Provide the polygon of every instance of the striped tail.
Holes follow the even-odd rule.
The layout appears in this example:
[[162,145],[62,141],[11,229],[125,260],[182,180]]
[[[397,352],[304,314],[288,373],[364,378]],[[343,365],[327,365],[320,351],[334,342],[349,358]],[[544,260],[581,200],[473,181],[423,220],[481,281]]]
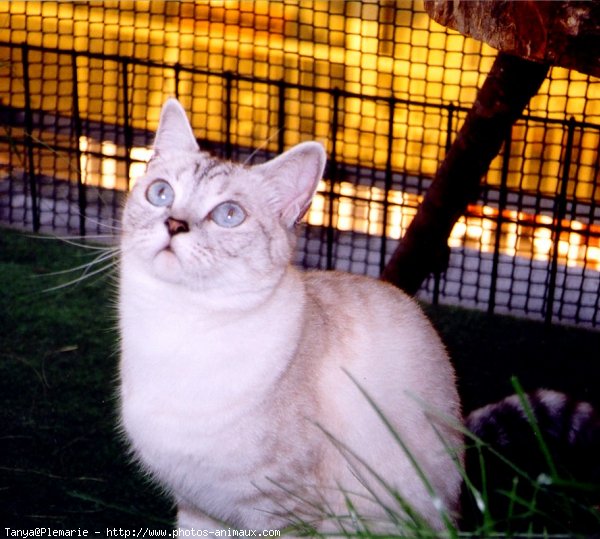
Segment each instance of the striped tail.
[[473,411],[466,419],[466,426],[482,443],[471,443],[466,452],[466,472],[474,488],[466,488],[463,497],[463,529],[473,529],[485,521],[484,514],[495,523],[495,530],[514,531],[525,530],[574,533],[600,533],[600,513],[597,506],[600,502],[600,418],[591,404],[575,400],[562,393],[548,390],[538,390],[530,394],[510,396],[498,402]]

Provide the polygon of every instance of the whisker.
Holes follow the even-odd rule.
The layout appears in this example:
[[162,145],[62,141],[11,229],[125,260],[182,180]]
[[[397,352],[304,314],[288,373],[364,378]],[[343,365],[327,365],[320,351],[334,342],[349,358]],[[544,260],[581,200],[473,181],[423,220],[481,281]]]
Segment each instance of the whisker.
[[36,276],[43,277],[61,275],[74,272],[85,268],[86,272],[91,267],[98,264],[115,257],[120,249],[117,248],[107,248],[104,252],[95,257],[93,260],[72,268],[51,272],[45,273]]
[[[86,222],[96,225],[98,227],[110,230],[120,231],[120,226],[115,226],[104,221],[100,220],[101,216],[97,219],[87,214],[82,213],[78,208],[71,206],[69,215],[85,218]],[[54,212],[54,205],[53,201],[45,199],[40,200],[40,211]],[[118,223],[117,219],[113,217],[109,217],[106,219],[112,223]],[[68,226],[68,220],[64,216],[61,220],[64,226]]]
[[[93,218],[87,215],[82,216],[89,222],[98,226],[103,227],[107,229],[112,230],[119,232],[121,231],[121,227],[119,226],[112,225]],[[114,220],[112,221],[118,223],[118,221]]]
[[246,160],[242,163],[244,166],[248,164],[259,151],[263,149],[281,132],[282,128],[279,128],[250,154]]
[[85,280],[86,280],[98,274],[106,271],[112,268],[117,266],[117,262],[113,261],[97,269],[90,273],[85,273],[77,278],[53,287],[47,288],[42,291],[45,292],[50,292],[62,289],[70,286],[74,286]]
[[80,278],[86,278],[91,268],[107,260],[113,259],[111,261],[114,265],[116,262],[115,257],[115,253],[111,251],[112,252],[106,252],[101,254],[86,266]]
[[85,235],[75,235],[69,236],[65,235],[55,236],[45,236],[39,237],[42,239],[63,239],[76,240],[97,239],[109,238],[113,238],[116,236],[113,234],[87,234]]
[[95,245],[91,245],[72,240],[68,237],[58,236],[44,236],[28,235],[26,236],[33,239],[52,240],[61,241],[67,244],[82,248],[89,250],[99,250],[103,251],[111,247]]
[[[77,210],[74,214],[85,219],[85,221],[104,229],[120,232],[121,228],[118,221],[115,219],[111,218],[110,221],[120,226],[118,226],[96,219],[88,215],[82,214]],[[108,234],[109,236],[112,234]]]

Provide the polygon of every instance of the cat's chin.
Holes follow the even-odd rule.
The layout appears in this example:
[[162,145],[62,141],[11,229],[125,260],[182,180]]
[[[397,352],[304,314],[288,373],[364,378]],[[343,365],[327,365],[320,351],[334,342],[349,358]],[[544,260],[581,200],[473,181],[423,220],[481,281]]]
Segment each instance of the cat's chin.
[[181,262],[175,253],[170,247],[166,247],[158,252],[154,258],[152,265],[155,275],[160,279],[172,283],[178,284],[182,282],[184,278],[183,274],[184,272]]

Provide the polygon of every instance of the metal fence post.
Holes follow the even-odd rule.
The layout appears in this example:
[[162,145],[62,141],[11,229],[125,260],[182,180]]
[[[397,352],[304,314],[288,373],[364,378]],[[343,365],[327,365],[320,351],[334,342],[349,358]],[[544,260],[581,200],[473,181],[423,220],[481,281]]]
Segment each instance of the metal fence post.
[[79,105],[78,83],[77,64],[77,54],[72,50],[71,59],[72,70],[73,112],[73,120],[75,133],[76,169],[78,193],[79,223],[79,232],[82,237],[86,235],[86,222],[87,192],[86,187],[83,181],[83,171],[81,170],[82,156],[81,146],[82,128]]
[[326,243],[327,241],[326,262],[327,271],[333,269],[334,265],[333,261],[335,237],[334,232],[334,187],[337,180],[338,171],[337,158],[337,141],[339,126],[339,103],[341,95],[339,88],[333,88],[333,109],[331,130],[332,146],[329,173],[330,179],[328,213]]
[[502,160],[501,178],[501,182],[499,190],[498,213],[496,220],[496,226],[493,255],[488,304],[488,314],[493,314],[495,308],[498,273],[502,227],[504,220],[504,212],[506,208],[508,195],[507,191],[508,187],[508,178],[512,139],[512,126],[508,130],[504,144],[504,148]]
[[[595,181],[593,186],[590,198],[591,202],[588,214],[589,223],[593,223],[598,205],[596,201],[600,198],[597,194],[600,190],[600,186],[598,181]],[[595,291],[594,314],[592,318],[592,325],[595,328],[600,326],[600,280],[599,280]],[[600,151],[597,151],[594,166],[594,178],[600,178]],[[591,237],[599,238],[599,234],[592,234],[591,230],[588,228],[586,236],[585,244],[589,245]],[[576,323],[580,323],[581,297],[580,295],[580,301],[578,302],[575,319]],[[588,261],[588,257],[586,252],[585,267],[587,267]]]
[[130,120],[129,107],[129,95],[128,72],[129,61],[126,57],[121,60],[123,96],[124,134],[125,156],[126,174],[127,190],[129,190],[129,182],[131,165],[132,163],[131,152],[133,145],[133,133]]
[[393,172],[392,167],[393,145],[393,129],[394,125],[396,101],[393,96],[388,99],[389,114],[388,121],[387,151],[386,160],[384,192],[382,228],[382,240],[380,254],[380,274],[382,273],[386,263],[387,253],[387,232],[389,205],[389,194],[392,189]]
[[232,96],[233,74],[230,70],[225,73],[225,113],[224,117],[225,121],[225,155],[227,159],[231,159],[232,153],[231,127],[232,121]]
[[180,76],[182,67],[180,63],[178,61],[174,66],[174,78],[175,94],[175,98],[180,101],[180,94],[179,90],[180,80]]
[[33,115],[32,110],[29,65],[29,50],[28,45],[25,41],[21,46],[23,71],[25,106],[25,141],[27,157],[29,186],[31,201],[32,220],[34,232],[38,232],[40,228],[40,220],[38,200],[37,180],[36,176],[34,158],[33,135]]
[[[455,105],[451,102],[447,107],[448,116],[447,121],[446,129],[446,133],[445,154],[448,154],[452,145],[452,135],[454,119],[455,109]],[[434,285],[432,297],[432,302],[434,306],[439,304],[441,273],[440,271],[434,273],[433,277],[434,281]]]
[[571,162],[576,121],[572,116],[568,121],[567,140],[565,151],[563,165],[563,172],[561,178],[559,198],[556,201],[554,211],[554,219],[555,227],[552,242],[552,256],[547,294],[543,312],[546,325],[550,325],[552,321],[557,275],[560,236],[562,231],[562,222],[566,215],[567,197],[567,192],[570,174]]
[[285,80],[281,80],[277,82],[278,94],[278,102],[277,125],[277,149],[279,155],[284,151],[285,143]]

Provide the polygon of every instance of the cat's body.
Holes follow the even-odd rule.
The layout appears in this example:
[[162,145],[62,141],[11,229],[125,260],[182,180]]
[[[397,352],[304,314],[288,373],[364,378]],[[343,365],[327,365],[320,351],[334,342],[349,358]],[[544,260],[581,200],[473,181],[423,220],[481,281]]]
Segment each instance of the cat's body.
[[[341,529],[340,522],[325,515],[349,515],[349,499],[359,515],[370,518],[374,529],[390,529],[385,506],[401,511],[383,483],[396,490],[435,528],[442,527],[441,509],[456,512],[461,482],[454,456],[460,457],[460,436],[451,423],[460,420],[460,408],[452,368],[439,338],[415,303],[390,285],[370,279],[333,272],[300,272],[290,265],[293,246],[290,230],[309,204],[324,167],[324,151],[315,143],[303,144],[267,164],[251,167],[218,162],[199,151],[181,107],[173,100],[165,106],[155,144],[156,156],[131,194],[124,214],[119,305],[122,341],[121,378],[122,424],[135,454],[147,469],[177,500],[179,526],[208,529],[223,525],[251,529],[283,528],[298,517],[322,530]],[[416,459],[430,484],[426,487],[405,449]],[[406,448],[396,440],[378,413],[386,417]]]

